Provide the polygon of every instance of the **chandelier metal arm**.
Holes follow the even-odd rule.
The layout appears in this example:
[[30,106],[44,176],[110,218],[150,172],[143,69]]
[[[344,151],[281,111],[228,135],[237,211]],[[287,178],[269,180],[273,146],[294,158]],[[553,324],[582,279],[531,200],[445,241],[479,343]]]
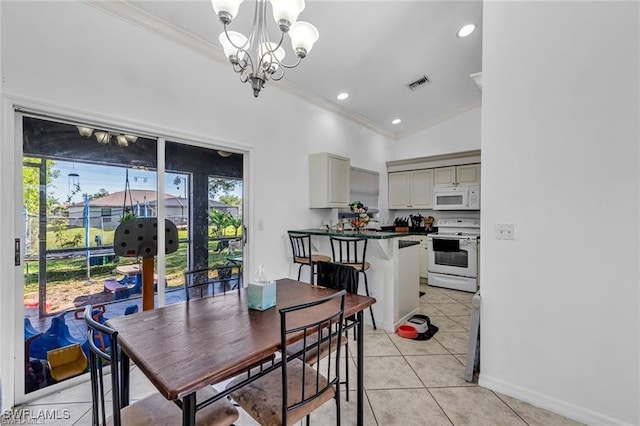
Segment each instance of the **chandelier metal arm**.
[[[228,27],[237,11],[219,11],[218,16],[223,25],[224,35],[219,36],[235,72],[239,73],[241,82],[250,82],[256,98],[266,82],[270,80],[276,81],[284,78],[285,69],[296,68],[317,38],[317,30],[310,24],[304,22],[303,30],[296,31],[296,37],[291,39],[296,41],[294,48],[296,59],[294,63],[287,64],[283,61],[285,54],[282,47],[286,33],[292,28],[292,23],[298,25],[295,21],[295,16],[290,20],[286,18],[276,18],[280,31],[280,38],[277,43],[271,42],[268,35],[267,27],[267,0],[256,0],[254,13],[252,30],[248,38],[240,33],[229,31]],[[309,26],[312,34],[301,43],[300,35],[310,31]],[[217,1],[212,0],[215,9]],[[315,31],[315,37],[312,41],[308,39],[313,37]]]
[[298,66],[303,58],[299,56],[298,55],[296,63],[290,64],[285,64],[284,62],[278,61],[277,61],[279,65],[280,65],[284,68],[290,69]]
[[[248,39],[244,45],[240,46],[236,45],[228,33],[227,24],[223,24],[225,36],[230,44],[237,50],[236,57],[236,62],[231,60],[232,65],[235,72],[241,72],[245,70],[249,66],[254,69],[253,61],[249,52],[245,48],[248,42]],[[244,53],[243,58],[244,64],[240,62],[241,53]]]
[[278,81],[282,79],[284,76],[284,67],[278,67],[278,69],[273,72],[269,75],[269,79],[274,81]]
[[238,50],[243,51],[247,51],[243,48],[245,47],[247,43],[245,42],[246,43],[242,46],[238,46],[234,43],[227,30],[228,24],[224,24],[223,27],[225,35],[228,41],[232,46]]
[[[281,64],[276,55],[275,54],[279,47],[280,48],[283,42],[285,33],[283,30],[281,33],[281,37],[278,43],[275,47],[268,49],[264,52],[260,58],[259,64],[259,68],[262,69],[263,65],[267,62],[271,63],[274,62]],[[262,34],[265,41],[263,45],[265,46],[269,46],[268,41],[266,34]],[[268,54],[272,58],[268,61],[264,61]],[[263,33],[266,33],[266,27],[263,28]]]

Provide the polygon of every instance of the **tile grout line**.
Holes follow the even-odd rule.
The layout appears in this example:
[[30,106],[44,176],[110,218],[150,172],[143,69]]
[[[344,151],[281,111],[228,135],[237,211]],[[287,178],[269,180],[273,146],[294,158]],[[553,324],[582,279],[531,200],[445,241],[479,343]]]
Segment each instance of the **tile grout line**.
[[[426,390],[435,402],[450,423],[455,426],[454,422],[449,416],[437,399],[429,387],[425,385]],[[457,361],[464,367],[465,366],[443,343],[438,340],[436,335],[433,336],[440,345]],[[444,312],[442,312],[445,318],[450,320],[459,325],[457,322],[450,318],[448,314]],[[445,388],[460,388],[464,386],[449,386]],[[435,388],[444,388],[442,387],[435,387],[435,386],[431,388]],[[409,364],[412,369],[414,368]],[[462,302],[457,302],[460,303]]]
[[[80,416],[73,424],[74,426],[78,424],[87,414],[92,413],[93,408],[91,406],[87,411]],[[93,414],[91,414],[91,415],[93,419]]]
[[[420,381],[423,385],[424,388],[431,397],[441,411],[450,423],[454,426],[454,423],[447,413],[432,393],[429,388],[411,364],[407,359],[405,355],[391,338],[389,338],[393,344],[400,353],[403,358],[409,367]],[[454,355],[450,353],[449,349],[444,346],[441,342],[436,339],[437,342],[452,356],[457,360],[457,359]],[[443,311],[444,316],[448,319],[448,317]]]
[[509,404],[501,398],[500,397],[497,393],[492,390],[489,391],[492,393],[504,404],[519,418],[527,425],[529,426],[529,422],[526,421],[516,410],[512,408],[510,404]]
[[[450,423],[453,425],[455,424],[453,422],[446,412],[426,385],[423,380],[413,367],[408,361],[406,357],[392,339],[390,339],[392,343],[400,353],[403,358],[409,367],[420,381],[422,383],[424,388],[431,397],[441,411]],[[439,341],[438,343],[444,347]]]
[[[492,394],[496,396],[510,411],[523,421],[526,425],[530,426],[529,422],[528,422],[509,404],[501,398],[497,393],[492,390],[489,390]],[[450,317],[445,312],[445,317],[464,328],[464,326],[457,321]],[[450,388],[457,388],[462,386],[445,386],[441,387],[431,387],[435,389]],[[450,354],[459,362],[464,366],[464,365],[454,354]],[[465,304],[457,300],[455,301],[463,306],[467,306]],[[432,396],[433,397],[433,394],[431,394],[430,388],[426,388]],[[438,341],[444,348],[444,345],[438,340]],[[449,349],[445,347],[445,349],[450,353]],[[440,405],[434,396],[434,400]],[[478,387],[477,383],[475,387]]]

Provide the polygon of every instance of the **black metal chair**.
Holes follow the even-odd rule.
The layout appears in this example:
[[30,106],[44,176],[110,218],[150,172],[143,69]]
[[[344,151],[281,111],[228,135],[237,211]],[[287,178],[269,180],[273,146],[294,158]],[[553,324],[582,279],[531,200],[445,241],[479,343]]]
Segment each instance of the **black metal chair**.
[[201,269],[191,270],[184,272],[184,283],[187,302],[193,297],[203,297],[220,293],[226,294],[227,290],[238,290],[238,293],[242,287],[242,265],[238,263],[219,265]]
[[332,259],[328,256],[323,254],[313,254],[311,246],[311,238],[310,234],[290,232],[288,232],[289,237],[292,249],[293,258],[293,262],[300,265],[299,267],[297,280],[300,281],[302,266],[310,266],[310,283],[314,284],[315,264],[320,261],[329,261]]
[[[113,329],[94,320],[92,316],[93,307],[89,304],[85,309],[85,319],[87,326],[87,335],[89,347],[89,358],[92,400],[92,426],[99,426],[111,425],[115,426],[126,425],[140,426],[159,425],[177,425],[182,423],[182,411],[175,403],[166,399],[157,392],[129,405],[128,383],[123,383],[122,369],[129,368],[128,363],[121,363],[120,351],[118,345],[118,332]],[[227,399],[221,399],[199,411],[196,416],[196,425],[214,425],[224,426],[233,424],[240,416],[237,410]],[[109,336],[110,346],[104,350],[96,345],[94,339],[100,332]],[[107,418],[105,394],[109,390],[105,388],[105,380],[110,380],[112,412],[111,416]],[[198,391],[196,399],[210,398],[216,395],[215,390],[210,386]],[[110,372],[110,377],[105,379],[106,371]]]
[[[330,240],[333,258],[333,262],[344,264],[355,269],[360,274],[364,275],[365,293],[369,297],[368,281],[366,271],[371,267],[370,263],[366,261],[366,252],[368,239],[363,237],[339,237],[331,236]],[[371,316],[373,328],[377,329],[373,312],[371,305],[369,308]]]
[[[307,355],[315,352],[319,354],[322,341],[335,342],[343,335],[343,322],[345,290],[317,301],[280,309],[281,333],[281,345],[283,358],[281,367],[274,370],[239,388],[231,393],[232,398],[259,423],[265,425],[285,425],[297,423],[332,398],[335,398],[337,424],[341,425],[340,404],[340,374],[339,361],[341,344],[334,343],[329,352],[335,355],[335,359],[327,363],[326,367],[314,369],[308,363]],[[303,343],[300,352],[289,354],[290,339],[301,339]],[[244,379],[240,378],[231,382],[229,386],[238,386]]]
[[[348,293],[357,293],[358,281],[359,276],[356,270],[349,266],[338,263],[330,262],[318,262],[316,266],[317,272],[317,281],[316,285],[337,290],[344,290]],[[320,346],[320,354],[313,351],[306,354],[306,361],[309,365],[314,366],[322,359],[329,355],[331,347],[335,349],[336,341],[345,347],[345,353],[348,354],[348,346],[347,329],[351,327],[351,323],[356,320],[354,316],[345,318],[345,333],[340,339],[334,338],[333,342],[329,342],[328,337],[323,335],[323,340]],[[349,365],[348,356],[345,359],[345,370],[344,381],[339,383],[345,385],[346,393],[346,401],[349,401]],[[300,340],[287,348],[288,354],[300,353],[304,343]]]

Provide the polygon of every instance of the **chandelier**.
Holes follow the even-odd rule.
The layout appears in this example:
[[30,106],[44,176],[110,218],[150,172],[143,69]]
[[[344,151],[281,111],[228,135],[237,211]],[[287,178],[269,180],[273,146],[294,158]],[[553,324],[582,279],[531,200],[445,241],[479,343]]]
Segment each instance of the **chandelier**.
[[89,127],[83,126],[76,126],[81,136],[88,139],[93,135],[95,135],[97,142],[102,145],[107,145],[113,140],[115,140],[116,144],[121,147],[127,147],[131,143],[135,143],[137,140],[137,136],[126,134],[120,134],[104,131],[96,130],[94,134],[94,129]]
[[[225,54],[231,63],[235,72],[239,73],[241,82],[250,82],[253,90],[254,96],[258,97],[260,91],[268,80],[280,80],[284,75],[284,68],[295,68],[311,50],[319,35],[317,30],[312,24],[301,21],[295,21],[306,5],[304,0],[270,0],[274,19],[280,30],[280,35],[278,43],[270,41],[267,32],[267,0],[256,0],[252,29],[248,38],[236,31],[229,31],[227,27],[237,15],[239,7],[243,0],[211,0],[212,6],[220,21],[224,26],[224,32],[220,34],[219,39]],[[282,61],[285,55],[285,50],[281,48],[287,32],[291,41],[291,46],[297,57],[296,63],[286,64]]]

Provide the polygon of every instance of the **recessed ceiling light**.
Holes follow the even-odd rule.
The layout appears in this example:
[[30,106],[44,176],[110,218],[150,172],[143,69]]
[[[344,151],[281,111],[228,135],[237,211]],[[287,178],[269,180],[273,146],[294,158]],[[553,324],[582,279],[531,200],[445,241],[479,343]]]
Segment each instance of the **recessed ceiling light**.
[[401,123],[402,120],[398,118],[397,118],[393,120],[392,119],[392,124],[396,125],[397,124]]
[[344,100],[348,98],[349,96],[349,94],[345,92],[343,92],[337,95],[337,97],[338,100]]
[[466,37],[473,33],[475,29],[475,25],[471,24],[467,24],[458,30],[457,35],[459,37]]

